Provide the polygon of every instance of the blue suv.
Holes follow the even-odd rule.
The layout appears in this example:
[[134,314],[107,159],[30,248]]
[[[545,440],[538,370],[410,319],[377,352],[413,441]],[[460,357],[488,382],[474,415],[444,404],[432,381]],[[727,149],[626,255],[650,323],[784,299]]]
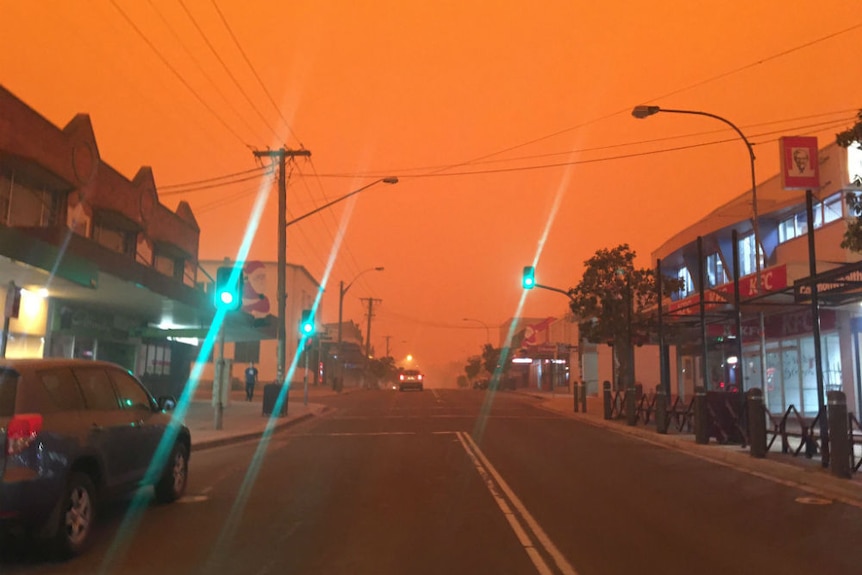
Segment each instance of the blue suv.
[[[89,541],[98,503],[104,499],[133,492],[143,485],[153,484],[158,502],[171,502],[181,497],[186,487],[191,442],[189,428],[177,422],[165,411],[172,406],[172,398],[162,398],[157,402],[135,377],[121,367],[107,362],[67,359],[0,360],[0,442],[4,447],[0,459],[0,531],[34,536],[48,540],[56,551],[67,556],[81,553]],[[160,460],[150,469],[157,454]],[[164,437],[166,448],[159,450]]]

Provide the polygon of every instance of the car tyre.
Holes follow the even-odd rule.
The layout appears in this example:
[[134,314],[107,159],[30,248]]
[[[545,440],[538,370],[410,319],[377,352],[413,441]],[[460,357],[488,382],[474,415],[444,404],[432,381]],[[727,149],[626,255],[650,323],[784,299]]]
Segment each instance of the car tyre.
[[188,476],[188,450],[184,444],[177,442],[174,446],[167,461],[161,478],[155,486],[155,494],[156,500],[160,503],[171,503],[183,496],[186,488]]
[[54,550],[62,557],[72,557],[81,554],[87,547],[91,540],[91,534],[96,514],[96,491],[93,481],[87,474],[80,472],[72,472],[67,483],[60,509],[58,528],[53,541]]

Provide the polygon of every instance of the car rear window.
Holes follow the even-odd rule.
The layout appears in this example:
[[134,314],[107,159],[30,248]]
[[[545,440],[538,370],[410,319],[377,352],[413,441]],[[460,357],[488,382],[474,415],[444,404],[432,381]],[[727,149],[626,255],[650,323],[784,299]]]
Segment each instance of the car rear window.
[[0,417],[9,417],[14,416],[17,385],[19,375],[16,371],[0,368]]

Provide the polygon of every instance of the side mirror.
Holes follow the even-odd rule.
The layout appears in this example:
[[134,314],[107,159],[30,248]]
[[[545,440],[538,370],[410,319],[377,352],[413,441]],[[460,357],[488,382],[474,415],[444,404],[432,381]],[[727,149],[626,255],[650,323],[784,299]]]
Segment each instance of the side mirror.
[[157,401],[160,411],[172,411],[176,406],[176,400],[171,396],[160,396]]

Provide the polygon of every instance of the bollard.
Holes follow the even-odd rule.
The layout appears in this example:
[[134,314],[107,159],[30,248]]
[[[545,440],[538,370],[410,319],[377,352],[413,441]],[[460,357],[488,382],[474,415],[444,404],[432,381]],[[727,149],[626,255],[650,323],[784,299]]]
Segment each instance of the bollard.
[[573,399],[573,404],[574,412],[577,413],[579,412],[579,386],[577,381],[575,381],[571,384]]
[[625,404],[626,422],[628,426],[635,426],[637,423],[637,412],[636,408],[637,390],[633,387],[628,387],[625,391]]
[[655,417],[656,429],[659,434],[667,434],[669,425],[668,410],[668,399],[662,386],[657,384],[656,388],[655,409]]
[[604,418],[606,420],[610,420],[612,417],[612,408],[611,385],[609,381],[603,381],[603,396]]
[[700,386],[695,388],[694,413],[694,420],[695,442],[698,444],[709,444],[709,426],[706,399],[706,393],[705,388]]
[[828,391],[827,396],[827,412],[828,416],[830,465],[833,476],[848,479],[852,477],[851,469],[850,442],[848,426],[849,424],[845,393],[838,391]]
[[765,415],[765,410],[762,390],[758,388],[753,388],[746,392],[746,397],[748,416],[748,426],[750,446],[750,455],[755,458],[766,458],[767,443]]
[[581,413],[587,413],[587,386],[585,382],[581,382],[579,387],[580,391]]

